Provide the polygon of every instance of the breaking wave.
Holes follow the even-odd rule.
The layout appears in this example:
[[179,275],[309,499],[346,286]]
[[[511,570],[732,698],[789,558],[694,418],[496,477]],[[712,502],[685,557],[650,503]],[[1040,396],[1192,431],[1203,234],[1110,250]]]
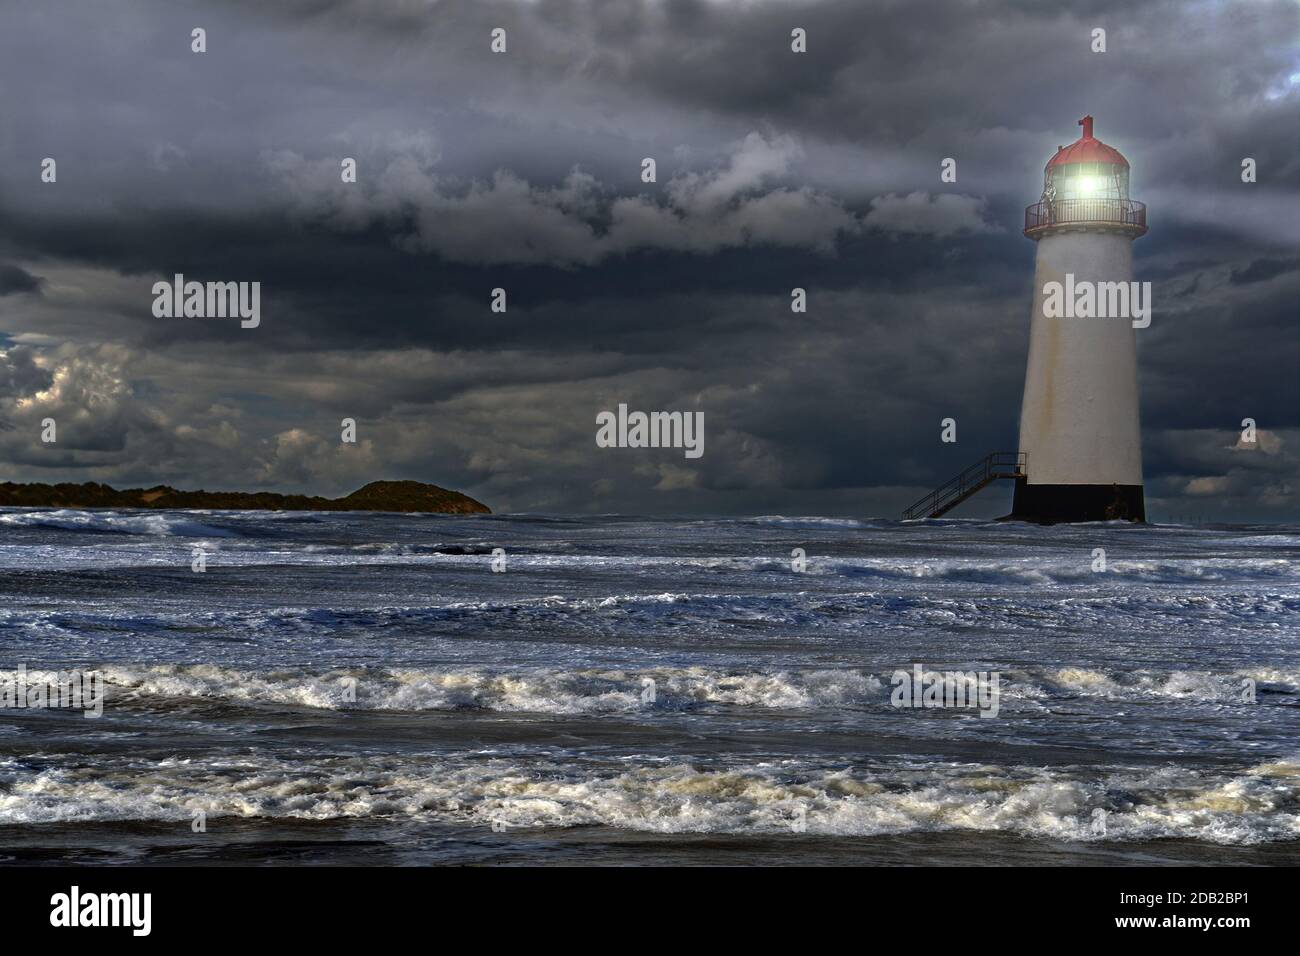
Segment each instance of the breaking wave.
[[882,686],[876,678],[853,671],[730,672],[699,667],[628,670],[602,669],[557,670],[540,668],[504,673],[473,669],[339,669],[317,673],[298,671],[254,673],[211,665],[163,665],[140,669],[111,666],[101,669],[107,681],[131,699],[197,697],[236,702],[275,703],[326,709],[406,710],[480,710],[568,715],[587,715],[673,709],[708,704],[785,709],[811,709],[875,697]]
[[[341,668],[315,672],[302,669],[256,672],[205,664],[99,668],[119,699],[142,701],[158,698],[202,698],[231,703],[278,704],[330,710],[427,711],[473,710],[564,715],[622,714],[680,710],[710,705],[810,711],[845,706],[889,708],[893,671],[872,673],[857,669],[742,671],[702,667],[622,669],[587,668],[567,670],[541,667],[508,671],[473,668]],[[1109,673],[1078,666],[1040,672],[1002,671],[998,688],[1009,706],[1022,699],[1046,704],[1053,700],[1093,697],[1119,700],[1233,704],[1243,702],[1248,680],[1256,693],[1300,694],[1300,672],[1260,667],[1215,673],[1200,671],[1155,672],[1144,670]],[[926,666],[927,672],[986,668]],[[899,662],[898,670],[909,671],[912,664]]]
[[868,520],[828,517],[790,517],[778,515],[769,515],[735,520],[752,525],[764,525],[784,528],[813,530],[842,528],[847,529],[865,529],[878,527],[878,525]]
[[87,532],[114,533],[133,535],[202,537],[233,537],[236,532],[210,526],[185,517],[169,514],[94,512],[66,509],[58,510],[19,512],[0,512],[0,525],[11,527],[30,527]]
[[1121,700],[1163,699],[1226,703],[1244,703],[1247,692],[1256,692],[1261,688],[1294,695],[1300,691],[1300,672],[1258,667],[1217,673],[1203,671],[1179,670],[1165,673],[1142,670],[1112,674],[1081,667],[1065,667],[1050,673],[1040,682],[1017,686],[1014,682],[1010,685],[1012,693],[1020,692],[1029,697],[1064,695],[1093,696]]
[[333,757],[291,762],[268,757],[168,759],[147,762],[111,757],[82,766],[29,768],[9,760],[0,770],[8,785],[0,796],[0,824],[101,820],[185,820],[195,815],[322,820],[391,817],[464,827],[555,828],[597,825],[655,833],[789,834],[796,820],[807,835],[855,836],[944,831],[1002,832],[1067,841],[1142,841],[1164,838],[1193,838],[1221,844],[1248,844],[1300,839],[1300,757],[1266,762],[1231,772],[1201,772],[1180,768],[1113,769],[1098,776],[1074,770],[965,764],[849,769],[787,761],[716,767],[684,758],[668,765],[624,759],[576,768],[543,757],[485,755],[478,757]]

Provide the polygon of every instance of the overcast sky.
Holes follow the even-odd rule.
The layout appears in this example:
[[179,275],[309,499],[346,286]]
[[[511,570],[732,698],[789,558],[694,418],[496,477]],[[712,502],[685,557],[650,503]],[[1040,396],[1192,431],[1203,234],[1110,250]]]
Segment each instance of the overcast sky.
[[[1150,233],[1135,243],[1135,280],[1153,282],[1153,324],[1138,333],[1146,488],[1152,518],[1300,519],[1300,4],[1286,0],[1235,3],[807,0],[803,2],[235,0],[49,0],[0,10],[0,479],[344,493],[374,478],[415,478],[466,491],[499,511],[896,515],[905,504],[990,451],[1015,449],[1027,344],[1035,245],[1021,234],[1023,207],[1039,198],[1043,164],[1091,112],[1097,136],[1129,157],[1133,197],[1149,204]],[[596,447],[596,414],[623,402],[633,409],[705,412],[705,454]],[[200,281],[260,281],[262,322],[153,316],[151,285],[176,273]],[[1008,488],[987,491],[955,515],[999,515],[1010,504]],[[1261,441],[1240,446],[1241,419],[1256,419]],[[342,418],[357,419],[358,444],[339,442]],[[808,313],[791,313],[791,288],[807,289]],[[944,417],[958,420],[958,443],[939,441]],[[1241,183],[1242,158],[1257,160],[1258,183]],[[957,183],[939,181],[944,157],[957,159]],[[358,182],[341,182],[342,158],[357,159]],[[507,313],[489,310],[493,288],[507,289]],[[55,445],[39,441],[45,417],[59,423]],[[807,54],[790,51],[793,28],[807,30]],[[641,182],[642,158],[656,158],[657,183]],[[494,27],[506,29],[507,53],[488,49]],[[1107,52],[1091,52],[1093,27],[1107,29]],[[193,28],[206,29],[207,53],[191,52]],[[57,182],[41,182],[43,158],[57,160]]]

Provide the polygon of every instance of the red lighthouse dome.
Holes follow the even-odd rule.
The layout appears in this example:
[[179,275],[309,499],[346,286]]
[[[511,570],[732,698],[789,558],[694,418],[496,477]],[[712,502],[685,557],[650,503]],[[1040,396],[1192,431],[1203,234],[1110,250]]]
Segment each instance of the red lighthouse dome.
[[1128,169],[1130,164],[1118,150],[1093,137],[1093,117],[1089,115],[1078,121],[1083,128],[1083,135],[1071,145],[1058,148],[1058,152],[1047,162],[1047,168],[1069,164],[1090,163],[1098,163],[1116,166]]

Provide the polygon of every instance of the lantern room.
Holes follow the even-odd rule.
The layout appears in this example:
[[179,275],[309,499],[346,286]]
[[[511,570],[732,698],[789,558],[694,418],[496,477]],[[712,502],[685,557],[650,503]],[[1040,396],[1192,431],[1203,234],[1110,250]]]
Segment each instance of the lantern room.
[[1025,235],[1036,239],[1057,227],[1115,229],[1131,235],[1143,235],[1146,231],[1146,212],[1144,204],[1129,199],[1129,163],[1119,151],[1095,138],[1093,134],[1093,118],[1090,114],[1077,122],[1083,127],[1082,137],[1068,146],[1060,146],[1045,166],[1042,198],[1026,210]]
[[1083,199],[1116,199],[1127,200],[1129,196],[1129,164],[1120,152],[1093,137],[1093,117],[1087,116],[1078,122],[1083,128],[1083,136],[1069,147],[1060,147],[1045,167],[1044,196],[1060,200]]

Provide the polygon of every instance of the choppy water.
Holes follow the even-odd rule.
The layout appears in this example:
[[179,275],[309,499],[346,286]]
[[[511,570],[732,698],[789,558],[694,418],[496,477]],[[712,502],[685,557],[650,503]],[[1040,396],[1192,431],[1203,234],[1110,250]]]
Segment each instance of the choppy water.
[[[291,861],[296,862],[1300,862],[1300,528],[1078,526],[764,518],[729,520],[205,512],[0,511],[0,670],[99,669],[110,683],[102,719],[64,710],[0,710],[0,859],[135,862]],[[968,709],[902,709],[890,706],[891,674],[920,664],[928,670],[998,671],[1000,712],[989,720]],[[194,546],[210,553],[205,574],[190,570]],[[507,571],[490,570],[492,548],[506,548]],[[807,571],[791,570],[792,548],[807,550]],[[206,833],[191,829],[196,811],[206,814]],[[1092,571],[1099,546],[1109,568]]]

